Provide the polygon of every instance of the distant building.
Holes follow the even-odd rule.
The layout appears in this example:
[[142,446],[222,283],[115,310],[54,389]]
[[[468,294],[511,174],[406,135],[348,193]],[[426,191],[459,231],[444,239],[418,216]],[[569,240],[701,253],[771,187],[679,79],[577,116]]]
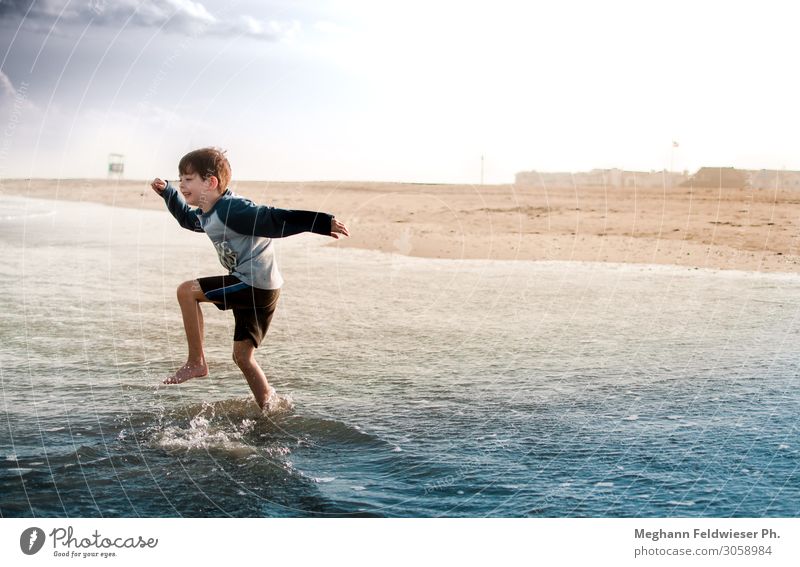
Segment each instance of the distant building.
[[647,172],[629,171],[614,168],[610,169],[594,169],[588,172],[547,172],[529,171],[517,173],[515,177],[515,183],[519,186],[539,186],[548,188],[582,186],[593,186],[615,188],[630,187],[653,188],[665,187],[669,188],[678,186],[688,179],[688,172],[651,171]]
[[800,189],[800,171],[772,170],[767,170],[766,169],[749,171],[749,178],[747,186],[754,189]]
[[687,172],[672,172],[665,170],[660,171],[641,172],[633,171],[623,171],[622,174],[620,187],[662,188],[672,188],[680,186],[689,177]]
[[742,170],[731,167],[702,167],[693,175],[683,183],[683,187],[711,187],[734,188],[741,188],[747,186],[750,174],[747,170]]
[[761,190],[766,189],[793,189],[800,190],[800,172],[783,170],[751,170],[737,169],[730,167],[703,167],[682,185],[688,187],[748,188]]
[[586,172],[549,172],[529,171],[516,173],[515,184],[521,187],[567,188],[579,186],[588,187],[628,188],[659,188],[692,187],[769,189],[800,190],[800,171],[778,170],[747,170],[730,167],[702,167],[694,174],[690,176],[687,171],[681,172],[657,171],[643,172],[615,169],[596,169]]
[[515,184],[518,186],[539,186],[543,185],[548,186],[570,186],[574,183],[573,174],[570,172],[549,172],[527,171],[525,172],[520,172],[515,175]]

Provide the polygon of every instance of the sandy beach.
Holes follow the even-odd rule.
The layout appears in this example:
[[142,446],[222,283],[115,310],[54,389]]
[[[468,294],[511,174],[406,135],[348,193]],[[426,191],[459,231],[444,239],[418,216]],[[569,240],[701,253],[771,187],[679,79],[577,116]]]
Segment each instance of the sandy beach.
[[[259,203],[284,208],[318,210],[333,213],[348,225],[352,238],[332,241],[331,245],[381,250],[385,252],[433,258],[470,259],[590,261],[626,263],[670,264],[692,268],[730,269],[766,272],[800,272],[797,224],[800,217],[800,193],[795,191],[714,188],[624,189],[593,187],[516,187],[512,185],[443,185],[359,182],[244,182],[233,182],[231,189]],[[145,181],[80,179],[18,179],[0,181],[0,194],[101,203],[119,207],[157,209],[164,206]]]

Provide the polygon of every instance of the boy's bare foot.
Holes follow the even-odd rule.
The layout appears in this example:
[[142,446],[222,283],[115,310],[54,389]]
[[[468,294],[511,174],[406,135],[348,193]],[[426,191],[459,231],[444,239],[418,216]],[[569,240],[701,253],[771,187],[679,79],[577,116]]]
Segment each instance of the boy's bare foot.
[[172,376],[167,378],[162,382],[165,384],[179,384],[194,378],[200,378],[208,375],[208,367],[205,362],[197,363],[187,363],[183,366]]

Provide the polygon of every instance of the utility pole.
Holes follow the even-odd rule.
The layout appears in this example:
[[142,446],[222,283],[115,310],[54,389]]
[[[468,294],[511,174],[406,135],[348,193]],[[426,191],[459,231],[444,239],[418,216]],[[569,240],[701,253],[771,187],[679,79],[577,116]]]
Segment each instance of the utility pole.
[[672,189],[672,171],[674,167],[674,156],[675,148],[679,147],[679,143],[673,140],[671,145],[670,162],[670,170],[668,173],[670,181],[669,182],[669,188]]

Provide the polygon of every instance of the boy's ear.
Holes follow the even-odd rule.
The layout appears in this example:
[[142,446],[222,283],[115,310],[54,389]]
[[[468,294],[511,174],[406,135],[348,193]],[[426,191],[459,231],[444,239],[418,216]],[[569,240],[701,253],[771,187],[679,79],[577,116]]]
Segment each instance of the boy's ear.
[[207,180],[210,184],[210,188],[213,190],[217,189],[219,185],[219,181],[217,177],[212,175],[207,178]]

